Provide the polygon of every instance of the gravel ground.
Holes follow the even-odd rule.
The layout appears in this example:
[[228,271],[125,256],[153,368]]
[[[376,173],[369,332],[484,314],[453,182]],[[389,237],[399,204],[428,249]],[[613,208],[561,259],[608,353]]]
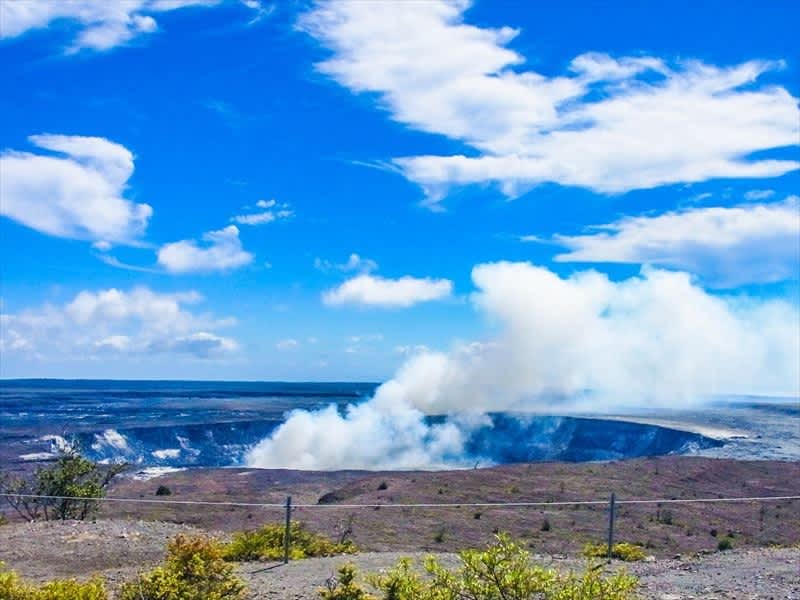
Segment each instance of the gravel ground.
[[[754,549],[683,559],[667,559],[624,565],[628,570],[640,578],[640,593],[644,600],[661,600],[714,599],[719,600],[800,600],[800,549]],[[421,554],[397,553],[365,553],[349,558],[312,559],[266,569],[264,565],[245,565],[241,572],[248,582],[254,600],[276,599],[297,600],[311,600],[317,598],[315,593],[342,563],[350,561],[357,565],[360,572],[374,572],[391,566],[401,557],[423,558]],[[580,559],[542,557],[542,562],[562,570],[581,568],[585,563]],[[455,555],[441,555],[442,562],[448,566],[456,563]],[[610,569],[616,569],[621,565],[613,564]]]
[[[167,523],[137,521],[105,520],[94,523],[52,523],[16,524],[0,527],[0,560],[27,578],[41,581],[54,577],[75,576],[82,577],[98,572],[106,577],[110,588],[161,560],[167,540],[179,533],[189,533],[199,531],[190,527]],[[642,597],[647,600],[685,600],[689,599],[746,600],[754,599],[800,600],[800,548],[783,549],[747,549],[709,555],[656,560],[628,565],[628,569],[640,578]],[[316,592],[343,562],[354,562],[362,573],[373,572],[392,566],[402,555],[418,559],[424,555],[417,553],[363,553],[350,557],[311,559],[283,565],[247,564],[240,567],[240,574],[247,581],[251,599],[311,600],[317,598]],[[577,559],[540,557],[544,563],[563,569],[581,567],[582,561]],[[444,554],[440,557],[445,564],[455,564],[455,556]]]

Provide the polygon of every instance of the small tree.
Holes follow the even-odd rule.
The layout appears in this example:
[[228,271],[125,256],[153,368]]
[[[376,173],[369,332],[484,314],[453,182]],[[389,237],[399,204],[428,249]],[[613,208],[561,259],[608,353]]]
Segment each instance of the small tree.
[[53,465],[38,469],[31,479],[12,477],[4,477],[0,483],[0,488],[6,494],[5,498],[15,511],[24,518],[30,520],[38,520],[41,516],[46,520],[84,520],[98,511],[98,503],[92,499],[104,497],[106,489],[114,477],[125,469],[125,465],[99,465],[83,457],[76,450],[70,450],[61,454]]

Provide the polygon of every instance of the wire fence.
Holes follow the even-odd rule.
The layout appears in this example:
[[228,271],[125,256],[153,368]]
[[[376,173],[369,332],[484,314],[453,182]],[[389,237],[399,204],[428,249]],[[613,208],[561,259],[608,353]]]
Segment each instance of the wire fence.
[[523,541],[534,551],[549,554],[579,553],[586,543],[604,544],[609,556],[616,542],[636,543],[654,554],[713,551],[725,543],[729,545],[794,545],[800,543],[800,495],[681,498],[621,498],[612,493],[611,498],[561,501],[464,502],[426,502],[314,503],[306,501],[294,502],[289,495],[281,502],[251,502],[162,498],[106,497],[85,498],[81,497],[2,493],[5,499],[55,503],[62,501],[96,503],[105,508],[100,516],[109,516],[170,521],[197,525],[205,529],[224,530],[256,528],[265,522],[282,523],[285,528],[285,561],[289,558],[291,547],[290,531],[293,520],[303,522],[312,529],[335,539],[352,539],[360,547],[373,550],[411,550],[446,551],[479,546],[491,541],[493,534],[506,532]]
[[[800,500],[800,495],[776,496],[758,496],[744,497],[633,499],[617,499],[613,493],[613,499],[602,500],[494,502],[451,502],[429,503],[401,503],[383,502],[350,504],[346,503],[295,503],[290,506],[295,509],[342,509],[365,508],[468,508],[507,507],[606,506],[611,503],[617,505],[654,504],[679,504],[749,502],[761,502],[791,500]],[[103,496],[99,497],[42,495],[18,493],[0,493],[0,497],[11,498],[25,498],[47,500],[59,500],[153,504],[274,508],[286,508],[285,502],[276,503],[190,500],[132,498]]]

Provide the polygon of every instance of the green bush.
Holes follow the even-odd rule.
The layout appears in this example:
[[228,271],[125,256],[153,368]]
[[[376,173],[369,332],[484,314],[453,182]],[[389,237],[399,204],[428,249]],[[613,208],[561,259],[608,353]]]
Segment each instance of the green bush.
[[[628,543],[619,543],[612,546],[612,558],[628,562],[640,561],[646,559],[646,554],[640,545]],[[603,543],[593,544],[590,543],[585,546],[583,552],[584,556],[591,558],[606,558],[608,554],[608,545]]]
[[[224,556],[227,560],[236,561],[279,560],[284,557],[284,526],[279,524],[269,524],[255,530],[238,532],[233,535],[231,542],[224,546]],[[301,523],[293,522],[290,528],[290,559],[295,560],[311,557],[324,556],[330,556],[355,553],[357,549],[355,545],[349,541],[338,543],[332,541],[325,537],[307,530]]]
[[338,570],[338,576],[330,578],[327,583],[326,588],[320,590],[319,595],[322,600],[374,600],[374,597],[366,592],[362,587],[355,582],[356,572],[354,565],[348,563],[342,566]]
[[5,600],[27,600],[30,596],[29,587],[24,585],[20,580],[17,574],[13,571],[6,570],[3,563],[0,563],[0,599]]
[[139,576],[136,580],[123,585],[119,596],[121,600],[241,600],[244,596],[244,584],[233,573],[234,567],[223,559],[223,546],[216,541],[202,536],[178,536],[168,544],[166,559],[161,566]]
[[156,496],[169,496],[172,494],[171,489],[167,486],[163,485],[159,485],[155,493]]
[[431,600],[455,600],[459,599],[488,600],[633,600],[638,580],[622,572],[605,576],[598,567],[591,565],[581,573],[563,573],[534,564],[529,553],[521,546],[504,535],[497,535],[497,543],[484,550],[469,550],[459,553],[460,565],[457,569],[446,569],[433,557],[427,558],[424,565],[425,577],[415,571],[409,560],[402,560],[386,573],[367,577],[368,583],[381,595],[373,596],[355,582],[355,571],[350,565],[339,572],[339,580],[333,580],[319,595],[324,600]]
[[107,600],[108,596],[102,579],[97,577],[91,579],[85,582],[79,582],[73,579],[63,580],[56,580],[37,586],[23,582],[16,573],[5,569],[2,563],[0,563],[0,600]]
[[56,580],[44,584],[31,595],[29,600],[107,600],[108,596],[105,587],[104,581],[100,577],[96,577],[84,582],[78,582],[72,579],[64,580]]
[[729,537],[723,537],[718,543],[717,547],[719,551],[727,551],[733,549],[733,540]]

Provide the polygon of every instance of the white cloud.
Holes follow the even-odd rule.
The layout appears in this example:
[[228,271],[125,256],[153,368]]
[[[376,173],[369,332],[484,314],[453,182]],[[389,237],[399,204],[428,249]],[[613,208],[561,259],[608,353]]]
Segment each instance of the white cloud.
[[[154,15],[189,7],[208,7],[221,4],[222,0],[14,0],[0,2],[0,38],[13,38],[32,30],[47,28],[57,22],[65,22],[73,27],[75,36],[67,52],[76,52],[83,49],[104,51],[126,43],[142,35],[158,31],[158,24]],[[269,13],[260,3],[249,1],[241,4],[256,11],[259,16]]]
[[376,270],[378,266],[376,262],[370,259],[361,257],[357,254],[353,253],[349,257],[347,262],[341,265],[337,265],[339,269],[345,272],[352,272],[356,271],[366,273]]
[[131,344],[131,337],[124,335],[112,335],[95,342],[95,346],[100,349],[109,349],[120,352],[123,352],[129,349]]
[[263,19],[273,14],[276,8],[276,4],[266,4],[258,0],[241,0],[241,3],[255,12],[255,15],[247,22],[248,26],[253,25],[259,22]]
[[92,244],[92,247],[102,252],[106,252],[110,250],[113,246],[111,243],[105,240],[98,240]]
[[215,334],[214,330],[234,324],[234,319],[218,319],[210,315],[191,312],[187,307],[200,303],[203,299],[197,292],[159,293],[143,286],[126,291],[114,288],[97,291],[84,290],[64,305],[47,304],[11,314],[2,314],[2,332],[0,350],[30,356],[58,359],[67,356],[75,360],[90,359],[115,355],[145,355],[155,353],[169,353],[204,358],[229,354],[239,347],[235,340]]
[[284,339],[276,343],[276,349],[283,351],[288,350],[292,350],[298,348],[300,344],[297,340],[292,338]]
[[239,229],[231,224],[223,229],[205,233],[202,237],[204,244],[200,245],[194,240],[184,240],[167,244],[161,247],[158,252],[158,263],[170,272],[177,273],[224,271],[232,270],[248,264],[253,261],[253,255],[243,250],[239,236]]
[[445,279],[419,278],[405,276],[398,279],[390,279],[366,274],[362,274],[348,280],[337,287],[328,291],[323,294],[323,302],[328,305],[335,306],[350,304],[391,308],[396,307],[408,307],[418,303],[438,300],[448,297],[452,292],[452,282]]
[[248,214],[244,215],[239,215],[232,217],[232,220],[238,224],[249,225],[259,225],[269,223],[276,219],[274,212],[266,211],[261,213]]
[[401,355],[405,357],[413,356],[419,354],[423,354],[431,352],[431,349],[425,345],[419,344],[417,345],[403,345],[395,346],[394,350],[396,354]]
[[371,334],[348,336],[347,341],[353,344],[365,343],[376,342],[382,341],[384,338],[383,334],[375,333],[376,334]]
[[200,358],[207,358],[233,352],[238,349],[238,343],[233,339],[219,336],[212,333],[202,331],[168,340],[158,340],[148,346],[148,351],[177,353],[178,354],[188,354]]
[[794,196],[780,203],[747,205],[727,208],[722,207],[694,208],[678,212],[670,212],[656,216],[626,217],[614,223],[590,228],[592,233],[576,236],[555,236],[558,243],[569,248],[570,252],[556,256],[555,260],[563,262],[599,262],[652,264],[689,271],[697,274],[713,286],[732,287],[746,283],[778,281],[800,277],[800,198]]
[[744,194],[745,199],[749,201],[760,201],[768,199],[775,195],[775,191],[771,189],[758,189],[754,190],[750,190]]
[[71,136],[43,134],[29,137],[32,144],[57,154],[52,155],[6,150],[0,155],[0,198],[0,214],[43,233],[60,237],[91,240],[101,243],[113,242],[130,243],[144,232],[152,212],[150,205],[131,202],[122,196],[134,169],[133,154],[123,146],[100,137]]
[[[368,402],[349,406],[342,414],[333,406],[319,412],[295,411],[275,433],[254,447],[246,459],[251,466],[324,469],[349,468],[427,468],[464,465],[464,440],[486,411],[527,411],[561,414],[574,410],[612,413],[632,407],[684,407],[716,394],[800,395],[800,316],[797,305],[786,301],[712,295],[694,283],[688,274],[650,269],[631,279],[615,282],[596,272],[584,271],[563,279],[547,269],[528,264],[504,262],[475,266],[473,304],[502,330],[490,343],[459,345],[448,353],[416,352]],[[432,426],[423,417],[433,414],[451,416],[443,422]]]
[[410,156],[394,160],[407,177],[424,188],[432,206],[453,186],[495,181],[506,195],[516,196],[544,181],[583,187],[610,194],[680,182],[698,182],[713,178],[774,177],[800,167],[798,161],[752,158],[754,152],[798,144],[798,102],[783,86],[755,86],[761,73],[781,68],[781,63],[751,61],[730,67],[719,67],[692,60],[671,64],[657,57],[612,57],[597,52],[577,56],[563,75],[547,76],[523,67],[524,57],[507,47],[518,32],[512,28],[487,29],[463,23],[470,1],[433,0],[421,3],[320,2],[299,20],[299,26],[332,51],[331,57],[317,64],[317,68],[354,92],[378,93],[382,105],[395,120],[417,129],[463,141],[479,152],[478,156]]
[[351,253],[346,262],[337,264],[325,259],[316,258],[314,262],[315,269],[325,272],[336,270],[344,272],[353,272],[368,273],[378,269],[378,264],[373,260],[362,257],[355,253]]
[[260,200],[256,203],[256,207],[263,209],[270,209],[254,213],[236,215],[230,219],[237,224],[256,226],[291,217],[295,214],[291,209],[289,203],[277,204],[275,200]]
[[690,198],[689,199],[690,202],[701,202],[708,199],[712,197],[713,194],[709,192],[704,192],[695,195]]

